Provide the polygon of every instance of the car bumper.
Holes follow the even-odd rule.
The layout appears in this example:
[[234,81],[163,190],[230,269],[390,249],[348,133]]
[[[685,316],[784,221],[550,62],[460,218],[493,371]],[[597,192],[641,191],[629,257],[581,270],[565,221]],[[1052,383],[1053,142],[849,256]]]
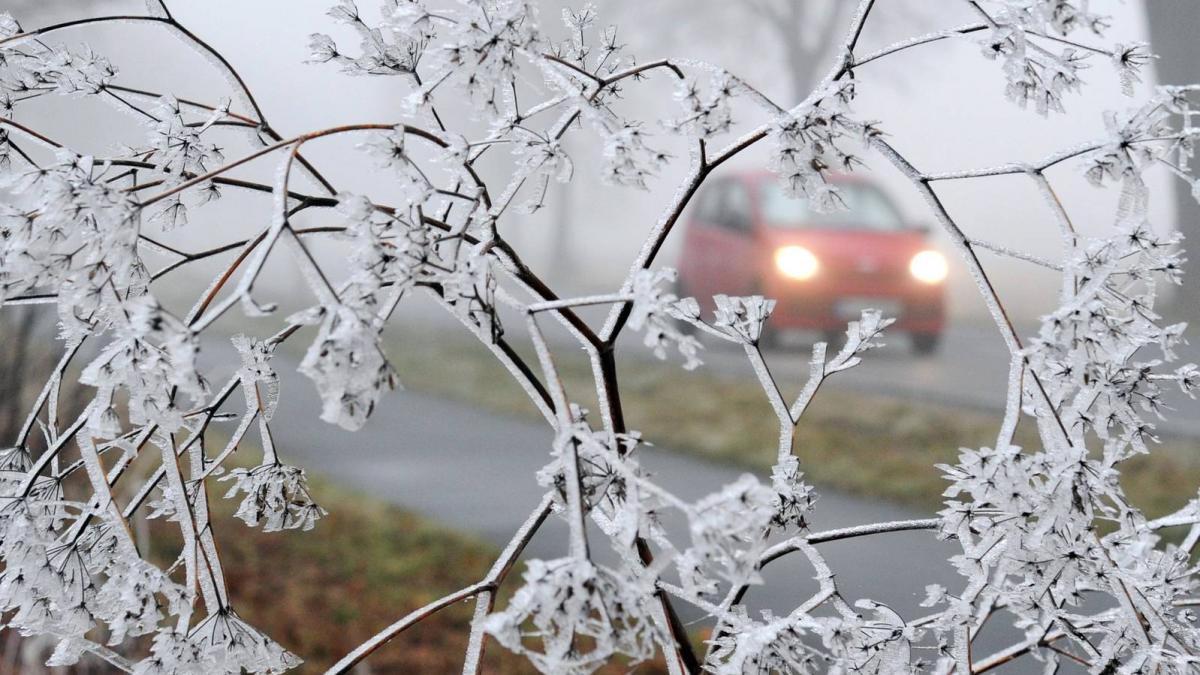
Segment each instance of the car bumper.
[[942,332],[945,321],[944,285],[925,285],[912,281],[884,286],[864,285],[808,284],[781,280],[774,287],[766,289],[768,296],[776,299],[776,306],[769,323],[774,327],[786,330],[842,331],[849,321],[857,319],[863,309],[878,309],[885,317],[897,319],[891,330],[919,334],[935,335]]

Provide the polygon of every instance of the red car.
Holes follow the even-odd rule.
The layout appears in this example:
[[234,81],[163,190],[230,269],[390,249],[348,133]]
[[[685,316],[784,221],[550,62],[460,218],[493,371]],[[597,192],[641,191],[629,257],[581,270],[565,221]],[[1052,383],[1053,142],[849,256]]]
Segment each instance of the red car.
[[768,325],[774,331],[800,330],[820,332],[837,345],[848,321],[857,318],[864,308],[874,308],[898,320],[891,330],[909,333],[914,352],[924,354],[935,351],[944,325],[944,284],[948,271],[946,258],[930,246],[926,230],[907,224],[886,194],[871,181],[841,175],[833,178],[847,209],[828,213],[816,213],[805,200],[788,197],[774,176],[765,172],[741,174],[710,180],[698,195],[686,224],[679,270],[679,296],[694,296],[706,310],[712,310],[712,295],[763,295],[778,301]]

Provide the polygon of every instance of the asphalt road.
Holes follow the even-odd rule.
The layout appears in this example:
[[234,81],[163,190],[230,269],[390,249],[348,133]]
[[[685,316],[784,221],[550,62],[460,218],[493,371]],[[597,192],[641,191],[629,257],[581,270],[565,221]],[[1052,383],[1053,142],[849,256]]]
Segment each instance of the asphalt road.
[[[549,458],[550,433],[544,426],[484,412],[454,402],[404,391],[389,395],[363,430],[351,434],[317,419],[318,402],[311,383],[293,371],[283,373],[283,396],[271,429],[285,461],[328,475],[341,483],[499,545],[504,544],[536,504],[541,493],[533,475]],[[884,535],[822,545],[845,596],[851,600],[867,597],[883,602],[911,619],[929,612],[918,607],[928,583],[957,587],[958,578],[945,561],[955,547],[937,540],[932,533],[919,531]],[[737,478],[740,470],[649,447],[641,459],[659,483],[683,498],[696,499]],[[813,531],[883,521],[931,516],[884,502],[822,491],[812,522]],[[749,607],[786,613],[805,600],[816,588],[812,569],[798,557],[771,565],[766,575],[770,590],[751,590]],[[526,550],[526,557],[556,557],[566,554],[566,526],[554,517]],[[980,638],[976,648],[988,653],[1003,647],[999,633]],[[667,523],[677,536],[684,535],[680,523]],[[686,620],[700,620],[702,616],[685,613]]]
[[[351,434],[318,419],[319,402],[312,383],[288,366],[283,353],[276,364],[283,378],[283,397],[271,428],[284,461],[327,475],[341,483],[497,545],[503,545],[538,502],[541,491],[535,480],[535,472],[549,461],[550,433],[546,426],[489,413],[455,402],[402,390],[386,396],[365,429]],[[942,349],[934,357],[912,357],[902,336],[893,338],[889,347],[874,353],[862,366],[838,375],[831,386],[878,391],[909,397],[990,409],[1002,406],[1005,375],[1002,343],[992,331],[957,326],[949,331]],[[847,600],[870,598],[884,603],[911,619],[928,613],[918,606],[927,584],[940,583],[953,590],[961,581],[945,560],[957,550],[924,531],[883,535],[822,545]],[[660,484],[691,501],[737,479],[740,470],[648,446],[641,459]],[[810,525],[814,531],[869,523],[931,516],[886,502],[822,490]],[[816,587],[811,567],[798,556],[773,564],[766,574],[767,587],[751,590],[747,602],[752,609],[786,613],[809,597]],[[807,374],[808,345],[795,341],[767,354],[778,378],[798,384]],[[526,550],[526,557],[550,558],[566,554],[566,527],[553,517]],[[712,344],[705,357],[707,367],[724,372],[749,370],[742,352]],[[978,653],[990,654],[1011,643],[1014,633],[995,629],[976,640]],[[1200,436],[1193,403],[1179,411],[1169,431]],[[667,523],[679,542],[686,538],[682,523]],[[229,348],[213,344],[205,348],[207,358]],[[1190,348],[1183,359],[1196,361],[1200,353]],[[1005,672],[1021,672],[1026,665],[1018,662]],[[701,621],[699,613],[684,614],[687,621]],[[646,349],[634,342],[623,349]]]
[[[913,355],[906,335],[885,333],[884,348],[867,353],[861,365],[831,377],[823,387],[887,394],[911,400],[967,407],[999,413],[1004,410],[1009,354],[994,325],[951,319],[936,352],[925,356]],[[811,342],[818,337],[802,334],[786,335],[779,345],[765,354],[776,378],[785,390],[798,390],[808,376]],[[1183,395],[1177,388],[1167,386],[1166,391],[1167,414],[1164,420],[1150,419],[1164,436],[1200,438],[1200,403]],[[742,350],[720,340],[703,336],[702,368],[721,373],[755,376]],[[463,335],[463,329],[439,308],[419,301],[400,310],[404,320]],[[653,358],[642,342],[643,336],[627,329],[621,337],[621,357],[627,359]],[[1176,366],[1188,363],[1200,364],[1200,337],[1192,343],[1178,346]],[[518,342],[524,339],[524,327],[518,320],[505,323],[506,334]],[[580,312],[592,326],[602,325],[605,311],[593,309]],[[1017,326],[1024,339],[1036,333],[1036,324]],[[1145,358],[1155,358],[1158,354],[1148,349]],[[1192,336],[1199,328],[1185,333]]]
[[[828,387],[889,394],[915,400],[1001,411],[1005,400],[1008,359],[1006,348],[994,328],[967,324],[951,324],[947,329],[939,350],[930,356],[912,355],[905,335],[885,336],[885,348],[868,353],[861,365],[830,378]],[[811,342],[800,335],[766,354],[775,376],[794,387],[799,387],[807,376]],[[1200,438],[1200,403],[1181,394],[1177,388],[1167,388],[1167,402],[1175,409],[1167,412],[1167,419],[1155,422],[1164,435]],[[742,351],[712,340],[706,342],[705,367],[723,372],[753,374]],[[1200,343],[1179,347],[1177,365],[1200,362]],[[626,349],[644,349],[631,340]]]

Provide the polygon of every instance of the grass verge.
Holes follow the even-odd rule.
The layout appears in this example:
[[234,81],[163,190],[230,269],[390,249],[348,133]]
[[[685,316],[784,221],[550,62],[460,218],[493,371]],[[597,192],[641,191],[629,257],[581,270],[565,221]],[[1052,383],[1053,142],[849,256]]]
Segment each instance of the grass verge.
[[[212,495],[213,519],[233,606],[243,618],[306,660],[297,673],[319,673],[381,629],[411,611],[483,577],[499,552],[489,545],[439,527],[401,509],[339,487],[317,475],[309,478],[315,498],[330,512],[312,531],[267,533],[247,527],[232,517],[239,500]],[[451,606],[405,632],[368,659],[371,673],[439,673],[460,671],[474,602]],[[496,647],[488,652],[488,672],[513,673],[526,672],[525,665],[516,657]],[[151,543],[162,552],[177,550],[178,531],[174,524],[152,521]]]
[[[826,387],[820,391],[798,427],[796,441],[804,470],[815,485],[895,501],[926,509],[939,508],[946,483],[933,464],[955,460],[960,448],[993,445],[1000,420],[998,413]],[[674,362],[662,362],[630,353],[621,360],[619,378],[628,427],[641,431],[647,440],[678,451],[759,471],[770,468],[778,438],[776,422],[756,379],[748,375],[725,375],[701,368],[687,373]],[[463,334],[408,328],[388,350],[406,388],[448,397],[498,412],[541,420],[525,395],[487,350]],[[1200,487],[1200,447],[1195,440],[1168,440],[1153,454],[1124,464],[1123,482],[1132,499],[1153,517],[1181,507]],[[556,363],[570,395],[595,403],[590,370],[581,353]],[[1037,437],[1027,419],[1018,430],[1017,441],[1033,448]]]
[[[232,518],[240,499],[211,498],[213,521],[234,609],[251,624],[306,660],[295,674],[321,674],[350,650],[409,612],[483,578],[500,552],[495,547],[438,526],[399,508],[339,486],[319,476],[308,477],[315,499],[330,512],[312,531],[263,533]],[[473,600],[452,605],[408,629],[370,656],[355,673],[460,673],[474,606]],[[503,675],[534,672],[528,662],[490,641],[484,655],[483,672]],[[151,521],[151,547],[162,557],[178,550],[178,528],[169,522]],[[649,675],[666,675],[663,663],[631,664],[616,662],[600,671],[602,675],[633,672]],[[502,606],[520,584],[520,564],[502,586],[498,606]]]

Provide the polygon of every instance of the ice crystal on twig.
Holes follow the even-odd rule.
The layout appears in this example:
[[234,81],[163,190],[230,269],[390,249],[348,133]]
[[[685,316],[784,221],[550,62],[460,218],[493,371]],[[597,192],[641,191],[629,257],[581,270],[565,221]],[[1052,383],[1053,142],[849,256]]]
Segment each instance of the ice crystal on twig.
[[327,512],[313,501],[309,493],[304,469],[276,464],[265,464],[249,469],[235,468],[220,480],[234,482],[225,495],[227,499],[243,492],[245,496],[234,515],[251,527],[262,526],[264,531],[271,532],[287,529],[311,530]]
[[[537,479],[545,494],[485,578],[412,613],[344,658],[333,670],[343,673],[406,627],[459,600],[477,599],[464,672],[477,672],[485,641],[492,638],[546,673],[591,673],[616,659],[635,664],[662,656],[676,673],[698,663],[713,673],[973,673],[1026,657],[1053,671],[1068,660],[1096,673],[1191,673],[1200,657],[1193,550],[1200,541],[1198,500],[1150,520],[1125,494],[1121,473],[1129,459],[1151,451],[1169,388],[1194,396],[1200,383],[1197,365],[1177,362],[1184,327],[1161,316],[1160,284],[1181,284],[1184,259],[1177,237],[1158,234],[1150,220],[1147,169],[1161,166],[1200,195],[1200,183],[1189,172],[1197,135],[1196,86],[1162,87],[1140,106],[1106,114],[1104,137],[1038,162],[941,175],[919,169],[853,109],[863,69],[886,56],[958,35],[974,41],[999,66],[1009,98],[1042,114],[1063,109],[1092,61],[1108,60],[1124,93],[1135,94],[1151,51],[1140,43],[1104,44],[1108,21],[1085,0],[973,0],[962,4],[978,23],[896,43],[867,57],[859,45],[877,3],[861,0],[826,76],[804,100],[778,104],[729,71],[689,60],[636,61],[592,4],[561,11],[565,33],[553,40],[528,0],[388,0],[364,15],[352,0],[336,2],[328,17],[358,37],[356,49],[320,32],[309,37],[310,61],[362,76],[395,76],[401,118],[281,136],[237,70],[156,0],[143,16],[103,17],[32,29],[0,15],[0,304],[45,304],[57,312],[64,352],[39,388],[21,430],[0,449],[0,615],[6,628],[56,640],[48,663],[65,668],[93,654],[135,674],[284,672],[300,661],[232,610],[207,499],[215,479],[228,482],[238,519],[263,530],[310,529],[326,513],[313,500],[302,469],[287,464],[272,435],[281,387],[274,351],[286,340],[311,340],[298,366],[318,390],[322,419],[350,430],[362,427],[399,379],[383,350],[385,331],[400,304],[414,296],[432,297],[504,364],[554,432]],[[833,175],[857,168],[859,152],[875,152],[923,195],[972,274],[1009,352],[1009,391],[997,438],[939,466],[948,485],[938,517],[813,531],[820,515],[796,427],[823,381],[867,359],[895,319],[869,309],[848,324],[843,347],[813,346],[807,381],[793,401],[759,346],[776,301],[757,295],[678,298],[659,256],[706,177],[760,140],[770,145],[771,167],[789,194],[822,211],[843,206]],[[695,502],[679,498],[642,465],[653,446],[627,423],[639,417],[623,405],[616,355],[629,328],[660,358],[678,350],[687,368],[699,366],[700,335],[739,344],[761,386],[779,434],[771,476],[746,475]],[[591,178],[642,190],[671,172],[668,144],[687,145],[688,172],[617,287],[573,300],[557,296],[510,238],[516,209],[537,210],[553,196],[548,183]],[[939,198],[943,179],[1016,175],[1034,182],[1060,227],[1062,260],[1048,261],[1015,249],[991,249],[1062,273],[1057,302],[1030,338],[1020,335],[973,250],[983,245]],[[959,549],[949,562],[963,578],[926,587],[923,618],[908,617],[874,600],[850,598],[820,548],[827,542],[909,530],[932,530]],[[164,30],[205,54],[229,84],[232,100],[200,101],[128,85],[111,62],[84,45],[55,43],[62,30],[121,19]],[[80,152],[40,128],[44,112],[29,100],[90,98],[137,117],[147,131],[103,145],[108,156]],[[270,216],[232,241],[194,250],[159,233],[191,223],[192,237],[212,236],[196,222],[227,191],[271,195]],[[1111,229],[1077,229],[1045,172],[1074,164],[1095,187],[1120,190]],[[817,589],[784,615],[760,611],[746,591],[767,581],[766,565],[786,556],[798,557]],[[339,138],[358,145],[386,183],[370,196],[325,174],[308,143]],[[549,517],[567,521],[570,551],[561,559],[528,561],[520,588],[499,607],[496,598],[526,545]],[[261,279],[283,250],[300,269],[314,298],[280,324]],[[597,413],[588,419],[574,381],[559,371],[563,346],[542,332],[541,318],[556,321],[587,355]],[[160,568],[133,535],[147,517],[178,530],[178,546]],[[232,359],[200,359],[201,335],[217,322],[244,319]],[[170,301],[189,286],[177,270],[230,255],[184,312]],[[678,607],[689,606],[713,623],[705,654],[694,653]],[[994,656],[979,655],[975,637],[1005,624],[1023,638]],[[623,97],[635,85],[660,94],[668,110],[650,120]],[[251,469],[228,466],[256,425],[262,461]],[[282,154],[270,185],[255,181],[253,161]],[[592,138],[596,167],[587,166],[573,133]],[[527,320],[528,334],[505,330],[513,313]],[[1029,420],[1029,447],[1016,447],[1016,428]],[[538,363],[525,361],[522,340],[532,341]],[[465,101],[465,114],[439,107]],[[302,222],[322,211],[329,224]],[[718,139],[745,131],[722,150]]]

